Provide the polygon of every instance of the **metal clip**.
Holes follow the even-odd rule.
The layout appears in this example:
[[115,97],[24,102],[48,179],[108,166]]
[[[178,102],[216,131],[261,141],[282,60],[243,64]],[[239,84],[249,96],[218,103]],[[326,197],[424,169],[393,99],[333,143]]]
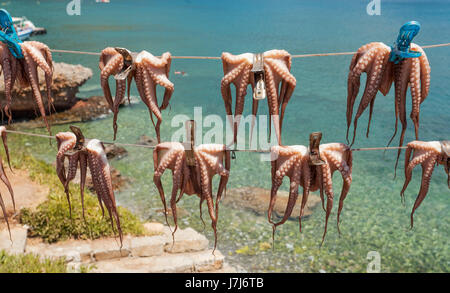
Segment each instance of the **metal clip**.
[[391,51],[389,61],[393,62],[397,64],[401,61],[406,58],[413,58],[420,57],[422,53],[418,52],[410,51],[410,45],[413,39],[418,33],[421,27],[419,22],[415,21],[411,21],[404,24],[400,29],[399,34],[395,43],[393,47],[391,45]]
[[8,48],[14,57],[20,59],[24,58],[20,44],[23,42],[19,39],[13,24],[12,19],[8,11],[4,9],[0,9],[0,41],[6,44]]
[[82,133],[81,129],[79,127],[75,126],[71,125],[73,126],[70,126],[71,131],[74,133],[77,139],[76,144],[74,148],[74,150],[82,150],[84,147],[86,142],[83,134]]
[[114,49],[123,56],[124,60],[124,66],[120,72],[113,77],[117,80],[125,80],[128,76],[134,69],[134,62],[136,55],[136,54],[131,52],[127,49],[125,48],[115,47]]
[[264,65],[264,60],[263,53],[253,54],[253,66],[251,71],[254,75],[255,85],[253,96],[254,100],[261,100],[266,98],[265,76]]
[[195,121],[193,120],[189,120],[185,123],[187,138],[187,142],[184,143],[186,157],[186,161],[188,166],[194,166],[196,165],[194,153],[195,145]]
[[320,132],[314,132],[310,134],[310,143],[309,147],[310,163],[312,165],[319,166],[325,164],[325,160],[324,162],[320,157],[320,142],[322,137],[322,133]]

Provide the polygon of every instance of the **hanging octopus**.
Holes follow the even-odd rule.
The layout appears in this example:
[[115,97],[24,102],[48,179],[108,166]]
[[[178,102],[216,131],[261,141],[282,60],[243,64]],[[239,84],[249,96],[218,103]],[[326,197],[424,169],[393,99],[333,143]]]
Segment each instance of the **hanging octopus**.
[[[85,143],[79,139],[80,136],[70,132],[61,132],[56,135],[58,147],[58,151],[56,157],[56,168],[58,176],[65,189],[65,191],[69,205],[71,211],[70,198],[68,188],[69,183],[75,178],[79,163],[80,171],[80,184],[81,200],[83,212],[83,217],[85,220],[84,203],[84,189],[86,181],[87,167],[91,173],[94,189],[97,195],[100,206],[104,217],[104,205],[109,213],[112,228],[115,232],[114,225],[115,220],[119,235],[121,246],[123,237],[113,189],[110,168],[102,142],[96,139],[89,140]],[[66,155],[69,159],[69,166],[66,174],[64,162]]]
[[[128,87],[128,100],[130,97],[130,88],[132,80],[134,77],[140,97],[148,108],[150,113],[150,117],[155,129],[158,141],[160,143],[160,126],[162,122],[161,111],[167,108],[174,89],[173,83],[168,79],[171,62],[171,55],[168,51],[160,57],[156,57],[144,50],[138,54],[131,53],[122,48],[114,48],[108,47],[103,50],[101,54],[99,65],[101,72],[101,85],[106,99],[110,108],[114,115],[113,119],[114,139],[115,141],[118,126],[117,122],[119,107],[123,101]],[[124,72],[128,75],[121,78],[116,78],[116,91],[114,101],[112,97],[108,79],[112,75],[117,75]],[[156,91],[156,84],[166,88],[161,106],[158,106]],[[152,115],[155,115],[157,120],[156,126]]]
[[[225,52],[222,55],[224,75],[221,82],[221,91],[225,106],[226,112],[234,129],[234,143],[237,143],[237,135],[238,129],[243,112],[244,104],[248,85],[250,84],[253,91],[258,90],[258,82],[256,74],[253,74],[252,70],[255,64],[254,54],[248,53],[239,55],[235,55]],[[286,107],[291,97],[296,86],[296,78],[290,73],[291,65],[291,56],[286,50],[271,50],[263,53],[263,69],[265,76],[265,82],[267,89],[267,98],[270,116],[274,124],[276,136],[279,144],[281,144],[281,134],[282,124]],[[252,110],[253,119],[251,129],[253,130],[255,117],[257,112],[259,98],[254,95]],[[235,113],[232,112],[232,96],[230,86],[232,82],[235,85],[236,91]]]
[[[400,148],[403,144],[407,124],[406,115],[406,95],[408,86],[410,84],[412,100],[412,108],[410,116],[414,124],[416,140],[418,138],[419,124],[420,104],[428,97],[430,82],[430,66],[426,55],[420,46],[411,43],[410,51],[420,52],[422,56],[415,58],[408,58],[404,59],[397,64],[390,61],[391,48],[380,42],[374,42],[362,46],[354,55],[350,65],[348,79],[347,114],[347,142],[348,140],[349,129],[352,120],[354,104],[359,91],[360,83],[360,77],[363,71],[367,73],[366,86],[356,114],[354,118],[354,128],[353,139],[351,145],[354,143],[356,134],[357,122],[359,118],[367,107],[370,106],[369,120],[366,135],[368,138],[370,125],[376,95],[379,90],[383,95],[387,95],[394,81],[395,91],[395,130],[393,135],[388,144],[389,145],[397,134],[397,126],[399,117],[402,124],[402,129],[399,144]],[[397,156],[396,169],[401,151],[399,148]]]
[[12,97],[12,90],[17,79],[18,79],[22,87],[31,86],[33,97],[49,133],[51,133],[50,127],[47,119],[43,99],[40,91],[37,67],[41,68],[44,72],[46,83],[48,110],[49,114],[51,109],[53,100],[51,94],[51,89],[53,77],[53,65],[52,56],[50,50],[45,44],[34,41],[19,43],[24,57],[23,59],[16,59],[11,53],[8,48],[4,43],[0,43],[0,60],[4,76],[6,104],[1,108],[6,114],[8,118],[8,122],[11,123],[12,119],[11,107]]
[[[13,208],[15,212],[15,205],[14,192],[13,190],[10,182],[6,175],[3,165],[2,159],[0,156],[0,178],[2,181],[7,187],[10,194],[13,205]],[[9,167],[12,173],[12,168],[11,168],[9,152],[7,142],[7,136],[6,129],[4,126],[0,126],[0,136],[1,136],[6,155]],[[0,195],[0,205],[3,212],[3,215],[9,232],[10,240],[11,238],[11,232],[5,205],[1,193]]]
[[[226,187],[229,175],[230,165],[230,152],[225,145],[217,144],[205,144],[192,148],[181,143],[177,142],[163,142],[155,147],[153,154],[154,166],[154,175],[153,180],[158,190],[163,203],[167,223],[167,209],[165,196],[161,181],[161,177],[167,168],[172,170],[172,193],[170,202],[175,228],[172,233],[173,237],[177,229],[177,215],[176,204],[181,198],[184,193],[190,195],[197,194],[200,198],[200,217],[202,214],[202,203],[206,200],[215,238],[214,251],[217,244],[217,226],[219,207],[219,202]],[[217,174],[221,177],[216,197],[216,200],[214,204],[212,190],[212,178]]]
[[[268,210],[268,220],[273,226],[273,236],[277,226],[282,225],[290,217],[298,197],[298,187],[303,186],[303,195],[300,209],[299,222],[300,233],[301,231],[301,221],[310,191],[320,190],[320,195],[322,202],[322,206],[326,213],[325,225],[322,240],[323,244],[327,230],[328,219],[332,209],[334,196],[332,182],[332,176],[335,171],[339,171],[343,179],[343,185],[340,197],[337,218],[337,223],[338,231],[340,234],[339,223],[344,201],[349,191],[352,180],[352,153],[348,145],[340,143],[321,144],[319,149],[321,165],[312,165],[311,159],[310,149],[302,145],[290,146],[273,146],[271,150],[272,164],[272,182],[271,197]],[[278,190],[285,176],[290,179],[290,186],[289,197],[285,213],[281,221],[274,223],[272,219],[272,212],[275,205]],[[323,193],[324,191],[327,197],[325,210],[325,199]]]
[[[405,181],[401,193],[402,201],[404,201],[404,193],[411,180],[414,167],[420,164],[422,167],[422,177],[420,190],[413,207],[411,214],[410,213],[411,228],[413,228],[413,216],[415,211],[420,205],[426,196],[428,191],[433,171],[436,165],[443,164],[448,177],[448,186],[450,189],[450,175],[449,171],[450,167],[450,141],[433,141],[429,142],[417,141],[408,142],[405,158]],[[413,157],[410,156],[413,151]]]

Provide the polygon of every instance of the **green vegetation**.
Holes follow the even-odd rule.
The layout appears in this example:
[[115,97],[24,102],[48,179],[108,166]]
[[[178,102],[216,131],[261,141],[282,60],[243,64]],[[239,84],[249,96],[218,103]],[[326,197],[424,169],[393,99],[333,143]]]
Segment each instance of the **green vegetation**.
[[[15,168],[26,168],[33,180],[50,188],[48,200],[38,206],[35,212],[28,209],[22,209],[20,215],[20,220],[22,224],[26,224],[30,227],[29,234],[32,237],[41,237],[45,241],[50,243],[71,238],[80,239],[94,239],[106,236],[116,236],[117,232],[112,230],[111,223],[106,210],[104,218],[96,196],[94,197],[86,188],[85,197],[85,213],[86,221],[83,220],[82,213],[79,186],[78,184],[72,184],[70,189],[72,209],[72,218],[70,218],[69,210],[67,200],[64,192],[63,187],[58,178],[54,167],[29,155],[18,152],[15,152],[13,164]],[[142,235],[146,233],[142,223],[138,218],[125,208],[118,207],[123,234]]]
[[[2,250],[0,253],[0,273],[64,273],[68,272],[68,268],[63,259],[54,260],[39,258],[41,257],[31,254],[25,254],[11,255]],[[88,272],[90,268],[86,266],[80,266],[80,272],[84,273]]]

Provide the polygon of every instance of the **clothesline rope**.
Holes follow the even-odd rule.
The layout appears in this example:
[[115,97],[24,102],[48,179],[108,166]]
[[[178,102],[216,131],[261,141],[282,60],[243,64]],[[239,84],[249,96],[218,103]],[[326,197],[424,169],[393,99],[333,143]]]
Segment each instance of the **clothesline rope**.
[[[333,53],[321,53],[309,54],[291,55],[292,58],[304,58],[311,57],[328,56],[351,55],[355,54],[357,52],[335,52]],[[50,49],[51,52],[58,53],[79,54],[83,55],[87,55],[100,56],[102,53],[71,50]],[[407,149],[406,145],[401,147],[380,147],[362,148],[358,148],[350,149],[353,151],[361,151],[384,150],[388,150]],[[11,130],[6,130],[6,132],[17,134],[51,139],[56,139],[55,136],[52,136],[40,134]],[[153,146],[138,144],[121,143],[117,142],[101,141],[105,144],[112,144],[120,146],[138,147],[145,148],[153,149],[156,147]],[[198,56],[172,56],[173,59],[199,59],[220,60],[222,57]],[[422,46],[422,48],[432,48],[450,46],[450,43],[441,43],[443,44],[438,44]],[[240,150],[236,149],[232,151],[241,152],[268,153],[271,151],[263,150]]]
[[[335,52],[333,53],[321,53],[309,54],[291,55],[292,58],[302,58],[313,57],[328,56],[351,55],[355,54],[357,52]],[[78,51],[72,50],[68,50],[50,49],[51,52],[58,53],[79,54],[83,55],[87,55],[100,56],[102,53],[94,52]],[[222,57],[199,56],[172,56],[173,59],[199,59],[220,60]],[[422,46],[424,49],[428,48],[432,48],[450,46],[450,43],[441,43],[443,44],[438,44]]]
[[[20,131],[14,130],[6,130],[7,134],[8,133],[23,135],[37,137],[51,139],[56,139],[56,137],[47,135]],[[107,144],[116,145],[118,146],[137,147],[153,149],[156,147],[154,146],[140,144],[123,143],[106,141],[102,141],[102,143]],[[354,148],[350,151],[361,151],[384,150],[388,150],[407,149],[406,145],[401,147],[382,147],[360,148]],[[240,152],[264,153],[271,153],[267,150],[255,150],[231,149],[231,151]],[[90,139],[85,139],[88,140]]]

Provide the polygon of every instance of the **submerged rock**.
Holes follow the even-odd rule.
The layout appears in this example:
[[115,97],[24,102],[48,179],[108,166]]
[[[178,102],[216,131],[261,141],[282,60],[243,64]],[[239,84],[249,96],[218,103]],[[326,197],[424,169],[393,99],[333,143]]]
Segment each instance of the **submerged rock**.
[[[53,102],[56,111],[61,111],[72,108],[76,104],[78,100],[76,97],[79,87],[83,85],[87,80],[91,78],[93,73],[91,69],[82,66],[63,63],[54,63],[53,83],[51,88],[52,92]],[[32,92],[31,87],[21,88],[20,87],[17,81],[13,90],[11,108],[14,118],[34,118],[36,115],[36,105],[32,96]],[[41,69],[38,70],[40,85],[40,89],[45,105],[47,105],[45,78]],[[3,106],[5,102],[4,85],[4,79],[0,78],[0,102]]]
[[157,139],[155,138],[144,135],[142,135],[139,139],[137,143],[141,145],[143,145],[154,146],[158,144]]
[[122,147],[112,144],[107,144],[109,145],[105,145],[105,152],[108,159],[109,160],[116,159],[120,159],[128,155],[128,153],[126,149]]
[[[270,199],[270,190],[256,187],[241,187],[243,188],[228,189],[222,203],[232,207],[253,211],[259,215],[267,215]],[[289,192],[279,190],[277,194],[277,199],[273,213],[276,217],[282,218],[284,214],[287,205]],[[312,209],[321,201],[319,196],[310,193],[304,212],[304,216],[308,216],[312,214]],[[296,204],[289,219],[292,220],[297,219],[300,213],[300,209],[302,197],[302,194],[299,194]]]

